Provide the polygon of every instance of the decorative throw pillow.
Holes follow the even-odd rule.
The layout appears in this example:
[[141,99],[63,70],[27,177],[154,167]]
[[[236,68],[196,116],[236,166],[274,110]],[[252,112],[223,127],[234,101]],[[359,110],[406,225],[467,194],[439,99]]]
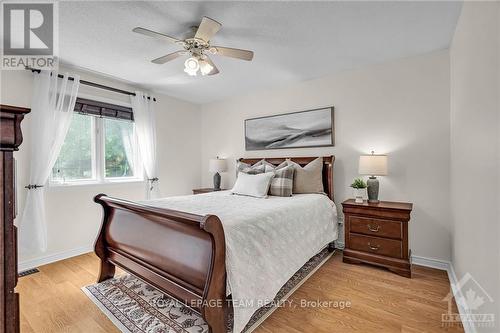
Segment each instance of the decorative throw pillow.
[[270,172],[276,169],[278,167],[268,162],[264,159],[263,159],[255,164],[256,165],[264,165],[265,169],[265,172]]
[[322,177],[323,162],[323,158],[319,157],[303,167],[296,163],[290,160],[287,160],[287,164],[293,166],[295,170],[293,181],[293,193],[323,193],[324,191]]
[[268,192],[271,180],[274,176],[274,172],[263,173],[259,174],[248,174],[243,172],[239,172],[237,179],[231,193],[234,194],[250,196],[254,197],[263,198],[267,197]]
[[248,174],[257,174],[264,173],[266,167],[261,162],[263,161],[260,161],[253,165],[238,161],[236,167],[236,177],[238,177],[238,174],[241,172]]
[[260,167],[264,166],[265,173],[266,172],[270,172],[282,167],[287,166],[286,160],[277,166],[269,162],[264,159],[263,159],[253,165],[251,166],[254,167]]
[[287,166],[286,161],[277,167],[274,171],[275,176],[271,181],[269,194],[275,196],[288,197],[292,196],[293,190],[293,181],[295,169],[293,165]]

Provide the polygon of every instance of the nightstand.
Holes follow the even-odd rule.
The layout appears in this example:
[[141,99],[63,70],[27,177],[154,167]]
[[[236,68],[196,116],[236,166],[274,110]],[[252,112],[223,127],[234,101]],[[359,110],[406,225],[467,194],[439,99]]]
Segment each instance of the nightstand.
[[413,204],[407,203],[381,201],[376,204],[365,202],[356,204],[353,198],[342,202],[345,222],[345,248],[343,252],[343,261],[347,263],[366,263],[384,267],[400,275],[411,278],[411,261],[408,237],[408,225]]
[[[194,189],[192,190],[193,194],[200,194],[212,192],[216,191],[212,188],[201,188],[199,189]],[[227,190],[225,189],[220,189],[223,190]]]

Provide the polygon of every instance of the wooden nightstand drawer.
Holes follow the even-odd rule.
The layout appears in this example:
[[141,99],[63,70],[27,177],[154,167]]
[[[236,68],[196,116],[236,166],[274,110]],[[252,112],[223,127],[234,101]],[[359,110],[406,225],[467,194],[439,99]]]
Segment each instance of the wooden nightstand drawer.
[[388,239],[384,238],[374,237],[351,233],[349,234],[350,248],[354,250],[362,251],[397,258],[402,258],[402,242],[398,240]]
[[400,222],[384,220],[355,216],[349,216],[350,230],[351,232],[380,237],[385,237],[397,239],[402,239],[402,223]]

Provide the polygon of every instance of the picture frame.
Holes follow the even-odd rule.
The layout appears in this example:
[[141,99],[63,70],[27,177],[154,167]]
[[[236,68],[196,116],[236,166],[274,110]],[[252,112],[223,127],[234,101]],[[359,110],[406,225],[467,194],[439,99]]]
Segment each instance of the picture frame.
[[244,121],[245,131],[245,150],[250,151],[276,149],[288,149],[322,147],[330,147],[335,146],[334,111],[333,106],[319,108],[247,119]]

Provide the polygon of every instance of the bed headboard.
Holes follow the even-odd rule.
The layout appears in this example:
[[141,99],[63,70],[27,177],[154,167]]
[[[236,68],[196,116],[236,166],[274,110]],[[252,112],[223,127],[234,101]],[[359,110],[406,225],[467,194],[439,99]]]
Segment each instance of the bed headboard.
[[[324,191],[333,202],[334,200],[334,196],[333,167],[335,159],[335,156],[323,156],[323,165],[322,174]],[[272,164],[278,165],[287,159],[290,159],[303,167],[318,157],[283,157],[273,158],[241,158],[237,160],[248,164],[254,164],[258,162],[263,159]]]

